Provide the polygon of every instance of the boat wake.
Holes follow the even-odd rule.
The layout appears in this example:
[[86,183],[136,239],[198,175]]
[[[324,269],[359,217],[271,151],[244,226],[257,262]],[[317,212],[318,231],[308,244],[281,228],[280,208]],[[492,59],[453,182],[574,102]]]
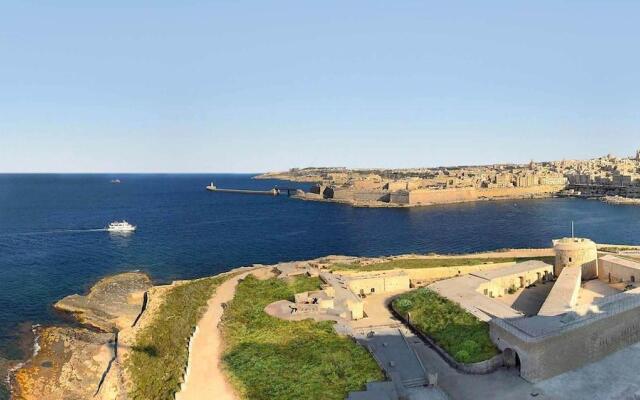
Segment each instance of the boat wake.
[[48,235],[56,234],[75,233],[100,232],[104,232],[108,230],[105,228],[98,228],[94,229],[65,229],[45,231],[25,232],[18,232],[12,233],[0,234],[0,237],[23,236]]

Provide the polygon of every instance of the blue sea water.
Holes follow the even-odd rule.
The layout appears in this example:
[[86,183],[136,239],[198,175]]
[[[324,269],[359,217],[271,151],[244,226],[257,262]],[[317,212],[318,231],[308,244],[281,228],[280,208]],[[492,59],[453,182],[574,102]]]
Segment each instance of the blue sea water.
[[[596,201],[558,199],[488,202],[407,209],[362,209],[336,204],[299,201],[285,197],[213,193],[203,189],[213,179],[220,188],[270,189],[275,185],[307,188],[308,185],[250,179],[249,175],[117,175],[123,182],[116,186],[109,181],[117,176],[102,175],[0,175],[0,357],[14,359],[24,356],[16,345],[20,325],[62,323],[65,318],[52,310],[52,303],[68,294],[85,292],[98,278],[119,272],[139,269],[148,272],[157,282],[211,275],[241,265],[313,258],[330,254],[371,256],[417,252],[459,253],[513,247],[541,247],[550,245],[551,239],[570,234],[570,221],[576,221],[576,233],[600,242],[640,244],[640,207],[607,205]],[[118,236],[99,230],[112,221],[125,219],[138,226],[138,231],[128,236]]]

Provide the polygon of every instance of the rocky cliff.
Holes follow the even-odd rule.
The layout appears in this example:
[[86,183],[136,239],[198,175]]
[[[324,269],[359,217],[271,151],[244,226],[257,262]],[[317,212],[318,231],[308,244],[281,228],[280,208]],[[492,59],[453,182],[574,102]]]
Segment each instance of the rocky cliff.
[[12,394],[14,399],[41,399],[56,400],[87,399],[91,398],[102,400],[124,399],[126,395],[124,372],[120,363],[124,348],[120,336],[127,337],[126,342],[130,342],[146,304],[152,284],[149,276],[138,272],[130,272],[105,278],[96,283],[86,295],[73,295],[65,298],[54,305],[57,309],[73,313],[79,321],[89,327],[47,327],[37,328],[37,346],[39,350],[35,356],[14,373],[12,380]]

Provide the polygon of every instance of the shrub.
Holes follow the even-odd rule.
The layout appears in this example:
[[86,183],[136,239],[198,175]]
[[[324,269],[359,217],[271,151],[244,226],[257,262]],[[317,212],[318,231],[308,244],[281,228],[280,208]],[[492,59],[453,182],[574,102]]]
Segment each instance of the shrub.
[[413,303],[408,299],[399,299],[395,305],[400,312],[406,312],[411,309]]

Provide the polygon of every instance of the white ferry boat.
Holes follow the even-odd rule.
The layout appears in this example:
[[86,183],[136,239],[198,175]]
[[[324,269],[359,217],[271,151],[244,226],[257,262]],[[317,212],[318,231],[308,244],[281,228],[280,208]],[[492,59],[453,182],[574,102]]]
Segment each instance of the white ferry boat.
[[124,220],[120,222],[114,222],[110,223],[106,230],[110,232],[132,232],[136,230],[136,226],[130,224],[125,220]]

